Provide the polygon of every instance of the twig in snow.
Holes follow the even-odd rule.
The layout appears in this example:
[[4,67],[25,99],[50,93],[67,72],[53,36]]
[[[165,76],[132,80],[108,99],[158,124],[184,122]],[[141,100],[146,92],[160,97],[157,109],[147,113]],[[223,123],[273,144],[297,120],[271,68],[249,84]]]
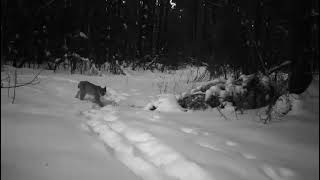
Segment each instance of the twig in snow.
[[12,104],[14,104],[16,92],[17,76],[17,70],[15,67],[14,76],[14,96],[13,94]]
[[234,112],[237,120],[239,120],[237,115],[236,108],[234,108]]
[[[11,83],[11,79],[9,73],[10,72],[7,73],[8,79],[8,84],[10,87]],[[7,95],[8,93],[8,97],[10,97],[10,88],[8,88]],[[2,83],[1,86],[2,88]]]
[[9,86],[1,86],[1,88],[14,88],[24,86],[31,84],[32,85],[38,84],[40,82],[35,82],[35,81],[38,77],[40,74],[44,69],[40,71],[34,76],[34,77],[31,81],[24,83],[18,83],[20,84],[16,83],[15,84],[14,86],[10,86],[10,83]]
[[216,107],[217,110],[220,114],[225,120],[229,120],[228,119],[221,111],[219,107]]

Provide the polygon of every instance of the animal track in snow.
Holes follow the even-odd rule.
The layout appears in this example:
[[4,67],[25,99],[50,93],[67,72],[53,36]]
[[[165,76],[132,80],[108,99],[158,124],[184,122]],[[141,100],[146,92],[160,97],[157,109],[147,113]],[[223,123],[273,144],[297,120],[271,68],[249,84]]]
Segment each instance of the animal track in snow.
[[282,168],[275,168],[269,165],[266,164],[261,167],[264,173],[272,180],[287,180],[292,179],[293,176],[295,176],[295,174],[291,169],[280,167]]
[[216,151],[225,152],[223,150],[217,147],[206,142],[200,142],[202,141],[196,143],[202,147],[210,149]]
[[139,118],[147,119],[148,120],[153,121],[157,121],[161,118],[160,117],[157,113],[153,113],[141,111],[136,111],[135,114],[138,115]]
[[[88,111],[83,113],[88,119],[86,123],[95,134],[109,147],[113,150],[117,159],[123,163],[135,173],[143,179],[147,180],[168,179],[168,180],[175,179],[206,180],[212,180],[211,175],[194,162],[187,159],[181,154],[169,146],[163,143],[157,138],[148,132],[144,131],[140,128],[134,127],[129,124],[122,121],[114,114],[119,114],[115,110],[103,108],[99,111]],[[152,118],[161,118],[157,115],[153,115]],[[190,128],[186,128],[185,131],[190,132]]]
[[231,141],[226,141],[226,145],[231,146],[237,146],[238,144],[238,143]]
[[121,95],[126,96],[131,96],[127,93],[121,93]]
[[211,134],[208,132],[203,132],[202,134],[206,136],[209,136]]
[[[202,147],[210,149],[216,151],[225,152],[224,150],[213,145],[209,143],[200,141],[196,143]],[[241,155],[242,156],[247,159],[256,159],[256,156],[253,155],[248,153],[240,153]]]
[[290,169],[282,167],[283,168],[278,168],[280,175],[286,177],[291,177],[295,176],[295,173]]
[[199,135],[200,134],[204,136],[208,136],[211,134],[208,132],[199,132],[196,130],[191,128],[185,127],[181,127],[180,130],[185,133],[190,134]]
[[241,153],[242,156],[247,159],[256,159],[256,156],[253,155],[248,153]]
[[152,121],[156,121],[160,119],[160,116],[158,115],[151,115],[153,116],[149,119]]
[[181,130],[181,131],[185,133],[190,134],[198,135],[198,132],[195,130],[191,128],[183,127],[179,129]]
[[103,118],[105,121],[113,121],[117,120],[117,117],[111,114],[107,114],[109,115],[104,115]]

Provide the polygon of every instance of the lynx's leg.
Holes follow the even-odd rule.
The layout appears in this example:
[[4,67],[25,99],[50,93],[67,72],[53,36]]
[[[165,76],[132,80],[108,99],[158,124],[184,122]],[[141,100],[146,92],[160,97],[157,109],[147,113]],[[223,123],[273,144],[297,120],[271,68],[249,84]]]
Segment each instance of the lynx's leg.
[[80,88],[80,100],[83,100],[85,96],[86,93],[83,91],[82,92]]
[[81,91],[77,91],[77,93],[75,97],[75,98],[79,98],[80,92]]
[[102,103],[99,99],[98,104],[100,107],[104,107],[103,103]]
[[104,106],[102,102],[101,102],[99,97],[96,97],[95,99],[95,103],[96,103],[101,107],[103,107]]

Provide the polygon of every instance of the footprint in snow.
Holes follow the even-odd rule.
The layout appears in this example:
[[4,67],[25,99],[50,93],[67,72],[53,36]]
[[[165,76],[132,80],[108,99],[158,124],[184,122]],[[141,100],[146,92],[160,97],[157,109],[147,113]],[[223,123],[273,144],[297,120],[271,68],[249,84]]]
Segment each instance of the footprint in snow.
[[112,122],[110,121],[115,121],[119,118],[118,117],[111,114],[104,114],[106,115],[101,115],[105,121]]
[[256,156],[253,155],[248,153],[241,153],[242,156],[247,159],[256,159]]
[[149,119],[152,121],[156,121],[160,119],[160,116],[158,115],[154,115]]
[[199,146],[209,149],[216,151],[225,152],[223,150],[213,145],[206,142],[203,142],[199,141],[201,142],[196,142]]
[[181,130],[181,131],[185,133],[190,134],[198,135],[198,132],[195,130],[191,128],[183,127],[179,129]]
[[226,145],[231,146],[237,146],[238,144],[238,143],[231,141],[226,141]]
[[90,109],[92,110],[86,111],[91,114],[96,114],[98,111],[94,109]]
[[283,168],[278,168],[278,170],[281,176],[284,177],[291,177],[295,176],[295,174],[292,169],[281,167]]
[[121,93],[121,95],[126,96],[131,96],[129,94],[125,93]]
[[93,110],[88,110],[90,111],[82,111],[81,110],[80,115],[82,115],[86,118],[90,120],[91,119],[96,116],[96,112],[90,112]]
[[203,132],[202,134],[206,136],[209,136],[211,134],[208,132]]
[[264,164],[261,168],[266,175],[267,176],[272,180],[288,180],[292,178],[296,174],[291,169],[282,167],[280,168],[275,168],[270,165]]

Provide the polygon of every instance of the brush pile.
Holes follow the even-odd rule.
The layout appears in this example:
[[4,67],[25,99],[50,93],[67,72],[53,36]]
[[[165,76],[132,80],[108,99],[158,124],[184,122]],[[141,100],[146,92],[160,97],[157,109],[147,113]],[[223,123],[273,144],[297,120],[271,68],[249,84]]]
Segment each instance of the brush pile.
[[226,102],[231,102],[236,109],[254,109],[262,107],[267,105],[274,101],[279,97],[277,92],[277,89],[268,76],[266,76],[260,73],[255,74],[247,75],[241,75],[237,80],[231,77],[227,80],[223,79],[216,79],[198,87],[192,90],[188,93],[184,93],[178,100],[178,102],[183,108],[195,110],[203,110],[209,107],[219,107],[223,108]]

